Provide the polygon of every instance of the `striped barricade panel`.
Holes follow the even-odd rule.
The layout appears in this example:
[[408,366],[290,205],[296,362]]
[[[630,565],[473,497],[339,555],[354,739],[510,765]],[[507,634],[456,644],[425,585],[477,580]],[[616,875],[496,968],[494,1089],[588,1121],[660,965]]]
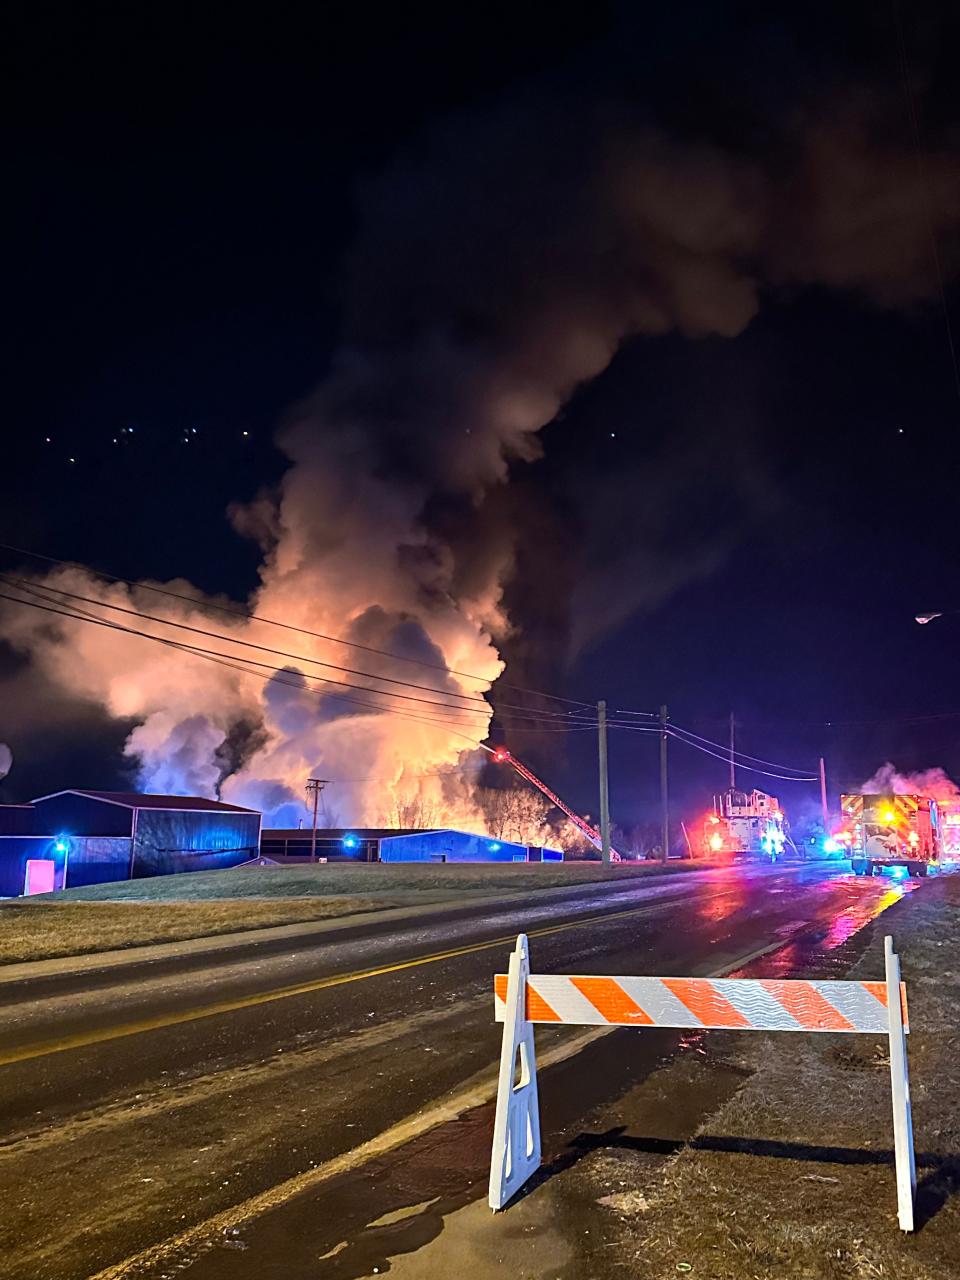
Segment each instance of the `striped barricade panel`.
[[[888,1033],[887,990],[885,982],[777,980],[529,975],[526,986],[526,1020],[535,1023],[642,1026],[780,1031],[784,1030],[868,1033]],[[495,1020],[504,1021],[507,975],[495,975]],[[905,985],[899,985],[904,1030],[908,1030]]]

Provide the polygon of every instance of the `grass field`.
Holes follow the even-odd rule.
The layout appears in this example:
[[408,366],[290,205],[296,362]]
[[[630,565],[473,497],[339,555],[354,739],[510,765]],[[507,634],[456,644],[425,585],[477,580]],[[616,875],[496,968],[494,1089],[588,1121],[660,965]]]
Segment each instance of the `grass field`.
[[34,900],[17,900],[0,905],[0,964],[61,957],[135,946],[177,941],[298,922],[306,922],[407,904],[409,896],[384,895],[374,898],[342,895],[328,898],[255,900],[243,899],[148,903],[138,902],[41,902]]
[[558,864],[418,864],[355,863],[305,864],[288,867],[251,867],[209,872],[196,872],[113,883],[69,890],[57,895],[57,901],[185,901],[238,898],[283,898],[392,893],[399,891],[426,892],[516,892],[651,875],[674,874],[703,867],[703,862],[675,861],[664,865],[644,862],[607,866],[595,861]]
[[401,906],[420,905],[488,895],[533,892],[541,889],[650,875],[683,873],[695,864],[679,862],[663,867],[654,863],[607,867],[598,863],[489,865],[325,864],[250,868],[186,874],[118,882],[0,903],[0,965],[137,946],[192,939],[283,924],[307,922]]

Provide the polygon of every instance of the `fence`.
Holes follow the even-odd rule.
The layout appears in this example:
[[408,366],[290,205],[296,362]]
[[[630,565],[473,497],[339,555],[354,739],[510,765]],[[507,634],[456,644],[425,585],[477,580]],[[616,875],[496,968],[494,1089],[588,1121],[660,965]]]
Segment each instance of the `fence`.
[[519,934],[507,974],[494,977],[495,1019],[504,1022],[489,1190],[489,1206],[498,1211],[519,1191],[541,1164],[541,1142],[533,1024],[541,1023],[577,1025],[887,1034],[889,1046],[899,1224],[902,1230],[913,1231],[916,1177],[905,1035],[909,1030],[906,994],[891,936],[885,937],[885,982],[842,981],[530,975],[527,936]]

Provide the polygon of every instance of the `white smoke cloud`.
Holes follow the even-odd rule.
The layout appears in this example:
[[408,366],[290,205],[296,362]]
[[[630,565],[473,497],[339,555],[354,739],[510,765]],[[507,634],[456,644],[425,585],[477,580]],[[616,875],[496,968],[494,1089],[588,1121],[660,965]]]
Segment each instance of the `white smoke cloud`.
[[920,795],[942,801],[960,797],[960,788],[941,767],[933,767],[911,773],[899,771],[893,763],[887,761],[877,769],[875,773],[857,789],[864,794],[911,794]]
[[[539,456],[538,434],[581,383],[601,375],[626,337],[677,331],[690,337],[738,335],[756,313],[764,285],[815,281],[862,290],[882,301],[917,297],[915,240],[928,235],[912,167],[873,151],[856,131],[846,137],[842,208],[835,209],[836,153],[799,143],[793,183],[772,184],[760,164],[642,131],[606,130],[578,110],[574,119],[509,106],[428,140],[418,155],[402,157],[369,191],[347,291],[344,341],[327,379],[281,430],[277,442],[291,463],[278,492],[231,513],[238,530],[259,540],[264,557],[250,609],[264,617],[431,664],[420,667],[93,578],[75,570],[54,570],[45,583],[220,633],[225,639],[192,638],[239,660],[253,657],[286,669],[259,677],[127,635],[5,604],[0,615],[0,634],[33,659],[52,684],[138,722],[127,743],[145,788],[213,795],[262,808],[269,823],[292,823],[304,813],[303,786],[310,775],[333,780],[328,801],[343,823],[405,821],[484,826],[474,793],[475,745],[487,736],[490,704],[451,698],[488,692],[504,668],[496,644],[510,629],[502,601],[513,558],[509,538],[490,539],[478,555],[476,521],[492,491],[509,483],[510,467]],[[316,684],[325,672],[303,658],[434,686],[436,694],[388,685],[409,696],[457,703],[457,713]],[[957,219],[956,183],[935,155],[931,160],[934,222]],[[671,567],[671,587],[714,562],[706,552]],[[285,659],[240,648],[239,639],[291,652]],[[862,224],[871,234],[851,261],[846,245]],[[348,698],[392,703],[395,715],[359,706]],[[330,677],[369,685],[371,680],[327,671]],[[181,582],[172,587],[200,599],[195,589]],[[626,569],[617,590],[632,591]],[[891,238],[902,253],[881,252]]]

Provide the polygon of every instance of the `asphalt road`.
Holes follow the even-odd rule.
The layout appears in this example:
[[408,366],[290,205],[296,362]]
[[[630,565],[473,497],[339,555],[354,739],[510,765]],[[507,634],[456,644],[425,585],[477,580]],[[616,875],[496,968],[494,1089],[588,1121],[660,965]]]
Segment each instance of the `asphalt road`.
[[[741,868],[534,895],[527,903],[443,908],[411,923],[365,916],[276,947],[233,949],[99,974],[63,975],[33,983],[0,983],[0,1274],[12,1280],[84,1280],[92,1276],[246,1280],[368,1273],[318,1261],[348,1235],[384,1213],[370,1169],[386,1189],[390,1162],[406,1161],[438,1123],[475,1110],[488,1099],[499,1047],[491,1000],[492,974],[503,970],[515,933],[528,932],[535,971],[692,975],[731,971],[764,952],[774,974],[829,972],[862,926],[918,884],[850,877],[831,862],[784,868]],[[538,1052],[564,1082],[555,1105],[571,1121],[671,1049],[669,1034],[620,1032],[577,1048],[581,1032],[548,1028],[538,1032]],[[455,1199],[480,1196],[487,1120],[463,1131],[442,1159],[442,1191]],[[406,1199],[417,1202],[417,1176],[404,1179]],[[348,1189],[364,1177],[362,1198]]]

